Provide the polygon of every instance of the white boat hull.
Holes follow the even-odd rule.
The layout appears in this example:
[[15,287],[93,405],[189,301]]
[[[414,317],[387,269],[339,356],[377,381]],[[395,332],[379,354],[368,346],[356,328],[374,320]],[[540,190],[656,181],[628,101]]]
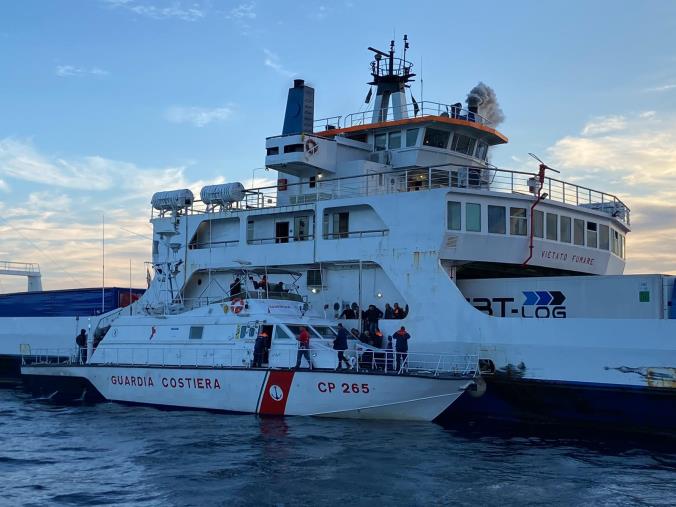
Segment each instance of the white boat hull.
[[470,377],[452,378],[349,373],[321,370],[215,369],[187,367],[105,366],[23,366],[22,374],[38,381],[46,395],[56,394],[65,380],[82,379],[82,390],[90,385],[108,401],[268,415],[292,415],[371,419],[385,419],[431,421],[449,407],[474,382]]

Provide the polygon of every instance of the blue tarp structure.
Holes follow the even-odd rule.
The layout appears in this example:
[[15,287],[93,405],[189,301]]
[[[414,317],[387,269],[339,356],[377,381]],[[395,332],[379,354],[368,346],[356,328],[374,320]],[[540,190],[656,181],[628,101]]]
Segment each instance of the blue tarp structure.
[[[104,294],[102,299],[102,288],[93,288],[0,294],[0,317],[55,317],[78,316],[91,316],[101,314],[103,298],[104,313],[129,304],[129,288],[108,287],[103,290]],[[132,301],[137,299],[146,291],[142,289],[132,289]]]

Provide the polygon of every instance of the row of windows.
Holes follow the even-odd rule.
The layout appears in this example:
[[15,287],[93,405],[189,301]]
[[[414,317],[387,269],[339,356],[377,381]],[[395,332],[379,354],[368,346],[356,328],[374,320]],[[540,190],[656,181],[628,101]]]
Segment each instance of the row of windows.
[[[535,210],[533,216],[533,233],[535,237],[540,238],[610,251],[621,258],[625,258],[625,236],[607,225],[552,213]],[[509,223],[509,234],[515,236],[527,236],[529,232],[528,227],[528,208],[487,205],[487,232],[494,234],[506,234]],[[482,232],[481,204],[473,203],[465,203],[464,208],[465,225],[464,230],[468,232]],[[448,201],[447,206],[447,226],[449,230],[462,230],[462,202]],[[507,209],[509,209],[509,220],[507,220]]]
[[[457,133],[452,134],[450,131],[432,128],[426,128],[423,139],[423,146],[447,149],[478,158],[482,160],[486,159],[488,148],[488,144],[483,141],[464,135]],[[404,140],[406,148],[416,146],[420,128],[413,128],[403,131],[405,136],[402,140],[402,131],[393,131],[386,133],[375,134],[374,145],[374,151],[381,151],[401,148]]]

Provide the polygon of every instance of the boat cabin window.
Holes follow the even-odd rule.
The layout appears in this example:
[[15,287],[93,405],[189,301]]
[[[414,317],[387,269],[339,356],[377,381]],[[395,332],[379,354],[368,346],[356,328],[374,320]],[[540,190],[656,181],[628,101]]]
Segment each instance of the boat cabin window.
[[294,338],[290,335],[290,334],[283,326],[277,325],[276,327],[275,325],[274,336],[274,340],[290,340]]
[[625,236],[620,234],[619,237],[619,255],[623,260],[625,257]]
[[189,335],[189,339],[193,340],[194,339],[201,339],[203,335],[203,326],[191,326],[190,329]]
[[389,132],[388,135],[388,149],[397,149],[401,148],[401,131],[395,131],[393,132]]
[[488,233],[502,234],[506,234],[506,208],[503,206],[498,206],[488,205]]
[[457,152],[469,155],[473,155],[475,143],[475,139],[467,136],[455,133],[451,147],[452,150]]
[[248,221],[247,219],[247,243],[251,243],[253,241],[254,235],[254,223],[253,219],[249,219]]
[[425,129],[425,135],[423,145],[438,148],[447,148],[450,137],[450,132],[442,130],[430,128]]
[[482,141],[479,141],[478,140],[475,157],[485,161],[487,154],[488,148],[488,144]]
[[584,246],[585,242],[584,241],[584,220],[580,219],[574,219],[574,244],[577,245]]
[[461,203],[457,202],[449,201],[447,204],[447,226],[448,230],[461,230]]
[[587,222],[587,246],[591,248],[597,248],[597,224],[594,222]]
[[613,229],[611,231],[611,250],[613,254],[618,255],[619,255],[619,235],[617,231]]
[[533,216],[533,231],[534,236],[540,238],[544,238],[544,212],[537,210],[535,210]]
[[477,203],[466,203],[466,231],[473,232],[481,232],[481,205]]
[[323,337],[323,338],[332,340],[336,338],[337,334],[334,329],[329,326],[314,325],[313,327],[317,332],[317,333]]
[[510,235],[527,235],[527,221],[526,208],[520,208],[510,207]]
[[609,250],[610,241],[609,236],[609,227],[606,225],[599,224],[599,248],[605,250]]
[[376,134],[375,137],[374,147],[374,151],[382,151],[386,150],[387,146],[387,136],[384,132],[380,134]]
[[558,241],[558,215],[553,213],[546,213],[546,239],[554,241]]
[[407,129],[406,132],[406,146],[408,147],[412,147],[417,145],[418,134],[419,130],[418,128],[413,128],[415,129]]
[[560,221],[560,242],[571,243],[571,217],[561,216]]
[[286,324],[286,326],[295,339],[299,336],[301,327],[305,327],[308,332],[312,338],[323,338],[318,332],[311,327],[307,325],[295,324]]

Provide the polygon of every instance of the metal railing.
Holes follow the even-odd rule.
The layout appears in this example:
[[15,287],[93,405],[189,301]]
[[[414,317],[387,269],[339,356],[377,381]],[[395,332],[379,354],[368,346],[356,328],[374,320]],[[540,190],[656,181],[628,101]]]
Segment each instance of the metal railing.
[[[225,347],[219,348],[174,346],[136,347],[107,347],[99,346],[87,362],[85,351],[77,348],[39,349],[22,357],[22,366],[76,366],[80,365],[97,366],[149,366],[171,368],[254,368],[259,366],[253,347]],[[479,354],[446,354],[410,352],[404,353],[384,349],[366,348],[358,345],[354,348],[346,350],[344,354],[350,365],[345,371],[438,376],[475,376],[478,372]],[[335,370],[338,366],[338,352],[325,346],[309,349],[312,364],[308,365],[306,357],[301,357],[300,368]],[[268,351],[270,363],[260,367],[271,368],[294,368],[300,352],[294,345],[278,349],[273,348]],[[327,343],[331,340],[317,340]]]
[[40,269],[39,264],[35,263],[27,263],[8,261],[0,261],[0,271],[5,272],[13,272],[31,274],[40,274]]
[[[248,191],[247,196],[256,196],[253,200],[246,199],[232,208],[233,211],[263,208],[288,208],[320,201],[445,188],[469,189],[511,194],[536,195],[539,182],[534,173],[478,166],[458,164],[441,164],[423,168],[401,169],[363,175],[318,179],[312,189],[307,189],[307,183],[288,183],[285,192],[291,204],[278,207],[278,185],[263,187]],[[545,176],[542,192],[548,194],[548,200],[597,210],[617,218],[626,224],[630,225],[630,209],[615,195]],[[197,201],[184,211],[188,213],[206,213],[206,209],[201,201]]]
[[417,118],[428,116],[441,116],[471,122],[490,127],[494,126],[488,119],[457,104],[447,104],[429,101],[417,102],[417,109],[414,104],[406,104],[402,106],[391,106],[378,110],[374,109],[315,120],[313,127],[313,132],[320,132],[328,130],[353,127],[371,124],[375,118],[377,122],[390,121],[400,117]]

